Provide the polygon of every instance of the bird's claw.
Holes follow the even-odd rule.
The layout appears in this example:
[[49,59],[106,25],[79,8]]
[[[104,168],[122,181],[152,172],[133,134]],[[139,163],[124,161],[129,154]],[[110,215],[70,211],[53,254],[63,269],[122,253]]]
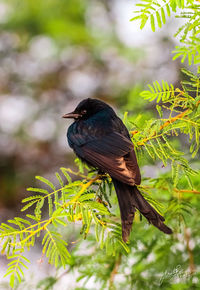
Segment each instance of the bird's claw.
[[102,180],[107,178],[107,174],[104,172],[100,170],[98,170],[98,173],[99,179],[103,179]]

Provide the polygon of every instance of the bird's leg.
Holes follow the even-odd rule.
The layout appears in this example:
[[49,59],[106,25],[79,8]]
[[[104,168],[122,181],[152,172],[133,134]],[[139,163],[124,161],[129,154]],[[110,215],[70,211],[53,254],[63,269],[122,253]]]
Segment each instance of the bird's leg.
[[99,169],[97,173],[99,177],[99,179],[103,179],[102,180],[107,178],[107,174],[106,173]]
[[[106,179],[107,177],[106,173],[99,169],[97,172],[97,175],[98,179],[102,181]],[[101,191],[99,195],[98,192],[100,188],[100,185],[96,193],[96,198],[97,202],[101,203],[105,203],[104,202],[102,199],[102,195]]]

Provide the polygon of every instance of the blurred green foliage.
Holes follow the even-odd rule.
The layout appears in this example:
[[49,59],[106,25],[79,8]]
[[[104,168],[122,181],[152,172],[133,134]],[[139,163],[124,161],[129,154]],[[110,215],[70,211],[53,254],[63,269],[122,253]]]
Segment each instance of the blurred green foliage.
[[77,44],[89,44],[92,40],[85,25],[84,11],[87,5],[87,1],[74,0],[64,1],[59,1],[49,0],[45,1],[33,0],[25,1],[27,0],[18,1],[8,0],[7,2],[12,4],[10,13],[9,21],[2,27],[11,31],[15,30],[18,33],[27,35],[30,38],[36,35],[45,34],[54,37],[57,41],[66,42]]

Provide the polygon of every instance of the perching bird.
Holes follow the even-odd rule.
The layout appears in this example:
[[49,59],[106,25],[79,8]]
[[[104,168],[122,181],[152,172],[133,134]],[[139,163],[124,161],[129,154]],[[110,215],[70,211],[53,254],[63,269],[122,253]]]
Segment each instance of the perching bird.
[[103,172],[108,173],[111,177],[116,191],[120,209],[122,225],[122,237],[125,242],[128,240],[132,226],[136,207],[144,217],[153,225],[166,234],[171,234],[172,230],[164,224],[164,218],[150,205],[137,188],[141,181],[140,171],[138,166],[133,144],[131,140],[127,129],[121,120],[110,106],[102,101],[95,99],[88,98],[80,102],[74,111],[63,116],[63,118],[73,118],[74,120],[73,124],[68,129],[67,136],[69,145],[80,159],[89,165]]

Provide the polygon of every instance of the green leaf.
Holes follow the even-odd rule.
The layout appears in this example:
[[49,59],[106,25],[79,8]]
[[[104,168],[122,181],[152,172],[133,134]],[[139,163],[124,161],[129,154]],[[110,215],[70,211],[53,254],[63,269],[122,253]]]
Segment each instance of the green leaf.
[[169,17],[170,17],[171,13],[170,8],[167,2],[166,4],[166,10]]
[[10,280],[10,284],[11,288],[14,288],[14,284],[15,278],[14,272],[12,275],[11,273]]
[[39,180],[49,186],[49,187],[55,191],[56,189],[52,182],[51,182],[47,179],[43,177],[39,176],[35,176],[35,178]]
[[155,31],[155,22],[153,14],[152,13],[150,18],[151,28],[154,33]]
[[[162,24],[160,15],[158,11],[156,11],[156,15],[158,26],[160,29],[162,26]],[[152,30],[153,30],[153,29],[152,28]]]
[[170,0],[170,5],[172,9],[173,12],[176,12],[177,5],[177,1],[179,0]]
[[49,217],[51,217],[53,213],[53,206],[52,199],[49,195],[48,197],[48,201],[49,209]]
[[38,193],[48,194],[49,192],[48,191],[44,189],[38,188],[29,187],[28,189],[27,187],[27,191],[40,192]]
[[158,112],[160,117],[162,117],[163,113],[161,107],[158,105],[156,105],[156,108]]
[[64,183],[59,173],[57,172],[56,171],[56,176],[58,180],[61,187],[64,187]]
[[37,199],[41,199],[43,197],[40,195],[33,195],[35,196],[31,196],[26,198],[22,200],[22,204],[23,203],[30,201],[35,201],[36,203]]
[[166,19],[164,9],[165,8],[161,7],[161,16],[163,24],[167,23],[166,22]]
[[39,200],[34,200],[30,202],[24,206],[21,210],[22,212],[26,210],[32,206],[33,205],[37,203],[38,201]]
[[140,28],[142,30],[146,24],[148,19],[148,16],[144,14],[141,21]]
[[71,178],[67,172],[67,169],[63,167],[61,167],[60,170],[61,170],[63,174],[66,178],[69,184],[70,183],[72,182]]

